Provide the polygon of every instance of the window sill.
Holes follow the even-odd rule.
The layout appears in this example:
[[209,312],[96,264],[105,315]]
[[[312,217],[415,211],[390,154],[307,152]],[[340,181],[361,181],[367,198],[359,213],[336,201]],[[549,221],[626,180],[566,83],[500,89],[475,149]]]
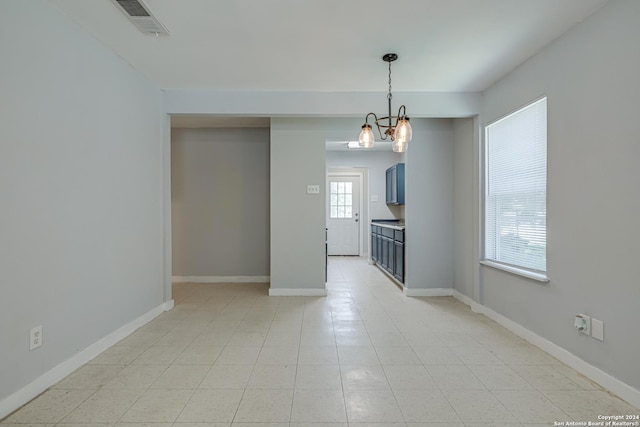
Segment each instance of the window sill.
[[545,274],[541,273],[537,273],[515,267],[510,266],[487,260],[482,260],[480,264],[517,275],[530,279],[544,283],[547,283],[551,280]]

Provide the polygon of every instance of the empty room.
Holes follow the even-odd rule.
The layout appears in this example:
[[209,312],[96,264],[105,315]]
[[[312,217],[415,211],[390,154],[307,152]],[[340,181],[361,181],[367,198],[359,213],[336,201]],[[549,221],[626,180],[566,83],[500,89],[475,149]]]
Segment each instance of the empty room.
[[640,167],[640,121],[635,117],[640,91],[640,2],[636,0],[405,0],[399,2],[259,0],[0,0],[0,426],[245,427],[640,426],[640,246]]

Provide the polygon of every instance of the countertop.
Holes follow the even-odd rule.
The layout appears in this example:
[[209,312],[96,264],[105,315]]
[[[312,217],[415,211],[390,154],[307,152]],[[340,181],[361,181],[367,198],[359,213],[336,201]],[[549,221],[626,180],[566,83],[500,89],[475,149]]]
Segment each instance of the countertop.
[[398,230],[405,230],[405,225],[404,220],[372,220],[371,223],[373,225],[390,228]]

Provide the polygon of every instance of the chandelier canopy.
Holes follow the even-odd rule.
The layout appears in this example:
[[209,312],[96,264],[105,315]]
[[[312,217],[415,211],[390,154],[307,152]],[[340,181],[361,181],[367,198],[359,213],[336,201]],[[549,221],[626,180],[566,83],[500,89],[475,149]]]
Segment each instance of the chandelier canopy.
[[373,116],[375,125],[376,125],[380,139],[384,141],[388,139],[392,140],[392,147],[394,152],[402,152],[406,151],[408,143],[412,138],[412,130],[409,117],[406,116],[406,108],[403,104],[399,107],[398,114],[394,116],[391,113],[392,109],[391,105],[392,101],[391,68],[391,63],[398,59],[398,55],[394,53],[387,53],[381,58],[388,63],[389,75],[389,85],[387,97],[388,101],[388,116],[378,118],[376,114],[372,112],[366,115],[365,122],[363,126],[358,139],[360,147],[365,148],[370,148],[374,146],[375,137],[371,126],[368,121],[370,116]]

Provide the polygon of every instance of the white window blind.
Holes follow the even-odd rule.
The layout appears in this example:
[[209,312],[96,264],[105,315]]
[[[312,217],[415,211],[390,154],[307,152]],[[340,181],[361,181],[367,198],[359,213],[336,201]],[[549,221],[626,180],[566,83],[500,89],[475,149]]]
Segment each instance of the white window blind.
[[492,261],[538,271],[546,272],[546,176],[547,154],[547,129],[546,98],[543,98],[487,126],[485,132],[485,258]]

